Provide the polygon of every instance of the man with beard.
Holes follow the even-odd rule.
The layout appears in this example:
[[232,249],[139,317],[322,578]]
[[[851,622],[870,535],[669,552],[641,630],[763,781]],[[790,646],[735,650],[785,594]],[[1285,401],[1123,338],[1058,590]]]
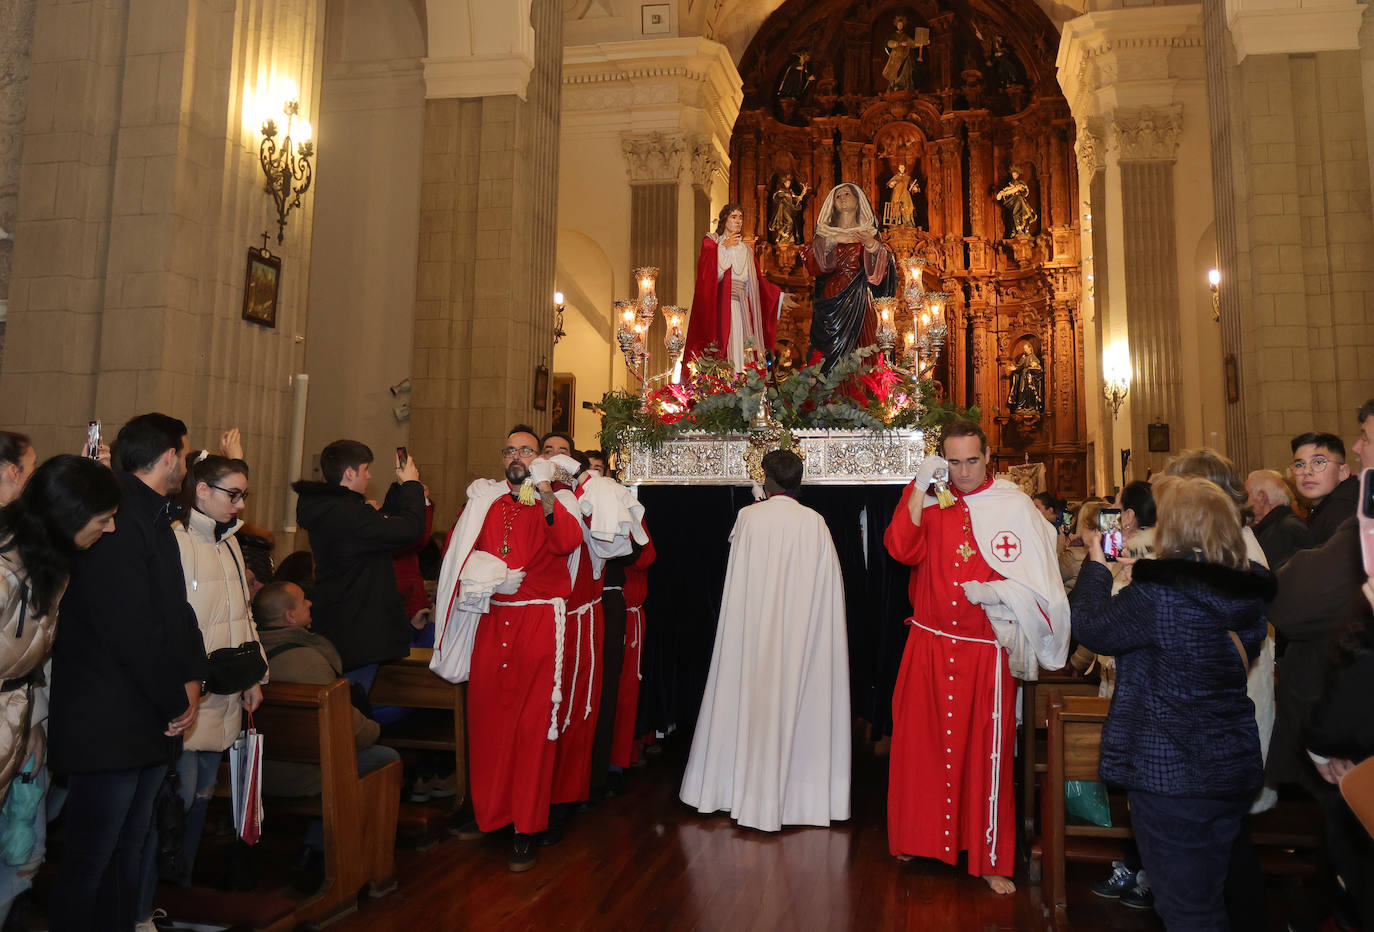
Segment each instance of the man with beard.
[[505,481],[477,480],[469,486],[467,504],[452,535],[442,568],[436,598],[438,628],[432,669],[452,682],[468,681],[468,728],[474,821],[459,828],[458,837],[470,839],[513,823],[516,834],[509,869],[520,872],[534,867],[533,835],[547,829],[560,713],[565,698],[560,689],[563,643],[571,585],[567,557],[583,542],[582,523],[553,493],[554,464],[537,458],[539,439],[532,429],[520,424],[511,430],[501,454]]

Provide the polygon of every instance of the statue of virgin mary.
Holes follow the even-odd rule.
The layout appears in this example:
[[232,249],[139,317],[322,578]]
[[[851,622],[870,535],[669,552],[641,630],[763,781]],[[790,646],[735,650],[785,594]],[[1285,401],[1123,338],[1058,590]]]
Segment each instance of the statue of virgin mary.
[[824,357],[823,371],[828,372],[838,361],[859,348],[876,343],[876,317],[872,302],[873,296],[888,297],[895,294],[897,273],[892,253],[879,239],[876,218],[868,200],[860,188],[853,183],[843,182],[831,189],[818,213],[815,233],[811,246],[802,248],[806,266],[815,279],[810,341],[811,349]]

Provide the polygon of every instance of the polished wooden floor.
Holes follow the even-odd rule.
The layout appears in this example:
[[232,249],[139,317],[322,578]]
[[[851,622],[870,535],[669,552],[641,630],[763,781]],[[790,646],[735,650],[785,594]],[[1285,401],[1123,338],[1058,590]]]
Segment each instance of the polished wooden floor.
[[[1027,884],[1020,865],[1015,896],[995,897],[982,881],[937,862],[899,863],[887,853],[885,820],[886,760],[861,751],[855,758],[853,819],[830,829],[790,829],[774,835],[736,827],[727,816],[699,816],[676,798],[685,749],[670,744],[666,752],[628,775],[627,793],[574,818],[561,845],[540,850],[536,868],[522,875],[508,872],[509,833],[467,843],[449,839],[425,852],[398,853],[399,889],[379,901],[362,900],[358,914],[330,928],[376,932],[381,929],[756,930],[1046,930],[1056,928],[1041,906],[1038,887]],[[1101,876],[1101,868],[1087,866],[1071,874],[1069,922],[1060,929],[1162,930],[1158,917],[1093,896],[1088,885]]]

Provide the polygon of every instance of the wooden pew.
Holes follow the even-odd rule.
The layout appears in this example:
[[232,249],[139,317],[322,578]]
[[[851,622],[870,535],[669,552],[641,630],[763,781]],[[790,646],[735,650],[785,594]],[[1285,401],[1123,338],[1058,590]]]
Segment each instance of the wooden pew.
[[422,850],[434,843],[454,811],[460,808],[466,800],[468,788],[466,733],[466,684],[452,684],[430,670],[431,648],[412,648],[408,657],[381,665],[369,695],[371,704],[446,711],[452,715],[452,723],[425,722],[418,724],[405,720],[384,727],[379,742],[401,750],[448,751],[454,754],[456,793],[447,811],[404,803],[400,811],[401,834]]
[[[1022,726],[1020,747],[1022,770],[1022,812],[1025,844],[1030,848],[1036,840],[1036,819],[1039,809],[1037,802],[1037,788],[1045,770],[1045,748],[1048,723],[1048,696],[1052,690],[1064,695],[1096,696],[1099,689],[1098,681],[1054,671],[1041,671],[1039,681],[1022,681]],[[1031,867],[1033,873],[1039,867],[1033,860]]]
[[[1110,793],[1112,827],[1066,824],[1064,782],[1070,780],[1099,781],[1101,731],[1112,700],[1105,698],[1063,695],[1052,689],[1048,697],[1048,735],[1045,778],[1041,798],[1042,835],[1038,853],[1042,864],[1042,898],[1055,912],[1056,922],[1065,918],[1067,907],[1065,865],[1068,860],[1108,864],[1121,856],[1120,840],[1132,835],[1123,793]],[[1316,833],[1322,820],[1314,802],[1282,802],[1270,811],[1250,818],[1251,839],[1257,850],[1265,874],[1302,875],[1312,873],[1312,864],[1297,853],[1316,849],[1321,842]]]
[[339,679],[326,686],[275,682],[263,687],[263,702],[254,715],[255,725],[264,736],[265,759],[319,765],[321,772],[321,794],[316,797],[264,797],[265,819],[277,814],[298,813],[322,818],[324,830],[325,881],[319,891],[299,904],[293,913],[269,926],[271,932],[289,930],[304,922],[324,923],[356,910],[358,891],[365,889],[372,896],[382,896],[394,889],[394,851],[402,775],[402,764],[396,760],[363,777],[358,776],[348,680]]

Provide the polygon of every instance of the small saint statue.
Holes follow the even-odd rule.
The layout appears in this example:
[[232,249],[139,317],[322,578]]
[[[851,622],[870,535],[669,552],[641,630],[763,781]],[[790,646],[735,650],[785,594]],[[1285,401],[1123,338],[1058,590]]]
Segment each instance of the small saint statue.
[[905,31],[908,21],[905,15],[897,14],[893,20],[894,32],[885,42],[884,49],[887,59],[881,75],[888,83],[887,91],[915,91],[921,77],[924,47],[929,44],[929,28],[916,27],[910,36]]
[[804,99],[816,79],[810,62],[811,52],[803,49],[792,53],[779,81],[776,93],[777,98],[789,98],[799,101]]
[[791,172],[785,172],[781,177],[772,195],[773,207],[773,215],[768,228],[774,235],[774,242],[779,245],[795,245],[803,240],[802,221],[802,206],[810,190],[805,183],[801,183],[799,190]]
[[1009,212],[1011,233],[1015,236],[1021,237],[1030,236],[1030,226],[1038,220],[1038,214],[1031,206],[1029,200],[1030,191],[1028,186],[1021,178],[1020,170],[1014,166],[1010,170],[1011,181],[994,196]]
[[898,170],[886,184],[891,192],[885,211],[885,226],[914,227],[915,206],[912,195],[919,193],[921,189],[919,179],[907,173],[905,164],[899,164]]
[[1021,345],[1021,353],[1010,375],[1008,405],[1014,414],[1032,413],[1041,415],[1044,410],[1044,373],[1043,366],[1033,347],[1028,342]]
[[1025,71],[1009,45],[1004,35],[995,34],[987,64],[999,87],[1005,89],[1010,86],[1024,86],[1027,80]]

